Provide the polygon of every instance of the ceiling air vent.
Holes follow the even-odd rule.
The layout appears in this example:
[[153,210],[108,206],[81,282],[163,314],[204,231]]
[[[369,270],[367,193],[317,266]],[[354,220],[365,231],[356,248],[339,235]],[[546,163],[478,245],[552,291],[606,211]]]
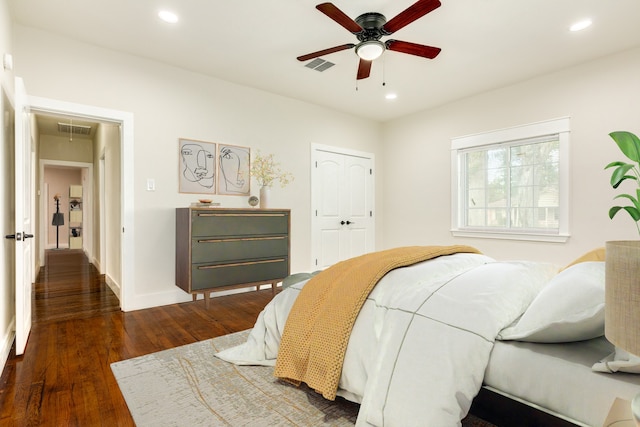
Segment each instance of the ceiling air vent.
[[91,126],[77,125],[73,125],[70,123],[62,123],[58,122],[58,131],[62,133],[68,134],[79,135],[84,135],[89,136],[91,133]]
[[320,58],[317,58],[312,61],[306,64],[305,67],[313,69],[317,71],[322,72],[331,67],[335,65],[335,63],[329,62],[324,60]]

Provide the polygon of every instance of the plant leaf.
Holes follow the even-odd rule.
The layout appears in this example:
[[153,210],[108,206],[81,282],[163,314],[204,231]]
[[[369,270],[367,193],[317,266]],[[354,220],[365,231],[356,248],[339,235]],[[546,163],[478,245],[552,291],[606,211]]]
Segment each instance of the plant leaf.
[[603,169],[607,169],[611,167],[617,166],[621,166],[627,163],[619,161],[615,161],[610,163]]
[[621,206],[615,206],[611,208],[610,207],[609,214],[610,219],[613,219],[615,216],[622,208]]
[[631,217],[637,222],[638,221],[640,221],[640,210],[636,209],[635,207],[627,206],[622,208],[628,212]]
[[627,194],[621,194],[616,196],[615,195],[614,199],[625,198],[629,200],[637,207],[639,206],[638,204],[638,200],[632,196]]
[[627,179],[631,179],[635,180],[637,177],[630,175],[625,175],[629,170],[633,169],[634,165],[626,163],[622,163],[622,165],[618,166],[613,172],[611,178],[611,184],[613,188],[617,188],[623,181]]
[[609,134],[616,143],[625,156],[632,160],[636,162],[640,162],[640,140],[637,136],[630,132],[624,131],[617,131]]

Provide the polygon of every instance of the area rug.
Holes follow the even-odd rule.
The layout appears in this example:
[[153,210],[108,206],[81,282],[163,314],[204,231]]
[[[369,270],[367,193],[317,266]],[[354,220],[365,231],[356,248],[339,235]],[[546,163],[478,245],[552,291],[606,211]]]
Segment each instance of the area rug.
[[[251,366],[237,366],[213,357],[216,352],[245,342],[248,330],[111,364],[113,372],[136,425],[140,427],[151,426],[306,426],[353,426],[360,406],[340,398],[333,402],[305,387],[296,388],[273,377],[273,367]],[[488,427],[492,425],[469,415],[463,422],[464,427]]]

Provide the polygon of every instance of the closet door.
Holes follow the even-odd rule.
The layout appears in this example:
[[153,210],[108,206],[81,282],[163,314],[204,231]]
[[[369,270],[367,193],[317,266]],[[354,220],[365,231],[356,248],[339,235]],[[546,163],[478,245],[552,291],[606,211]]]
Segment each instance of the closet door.
[[312,155],[312,269],[322,269],[343,260],[373,251],[375,246],[374,237],[373,196],[374,192],[373,167],[373,156],[365,154],[354,154],[315,148]]

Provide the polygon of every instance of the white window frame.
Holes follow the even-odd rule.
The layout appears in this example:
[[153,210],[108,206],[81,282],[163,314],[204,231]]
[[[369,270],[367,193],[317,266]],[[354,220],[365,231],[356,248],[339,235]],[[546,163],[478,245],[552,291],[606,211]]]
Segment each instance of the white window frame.
[[[451,142],[451,232],[454,237],[490,238],[495,239],[536,241],[562,243],[566,242],[569,238],[569,167],[570,117],[565,117],[477,134],[453,138]],[[558,134],[559,139],[559,227],[557,233],[510,230],[502,231],[482,229],[468,229],[463,227],[464,203],[461,198],[463,194],[461,178],[461,151],[466,149],[480,147],[488,147],[519,140],[539,137]]]

